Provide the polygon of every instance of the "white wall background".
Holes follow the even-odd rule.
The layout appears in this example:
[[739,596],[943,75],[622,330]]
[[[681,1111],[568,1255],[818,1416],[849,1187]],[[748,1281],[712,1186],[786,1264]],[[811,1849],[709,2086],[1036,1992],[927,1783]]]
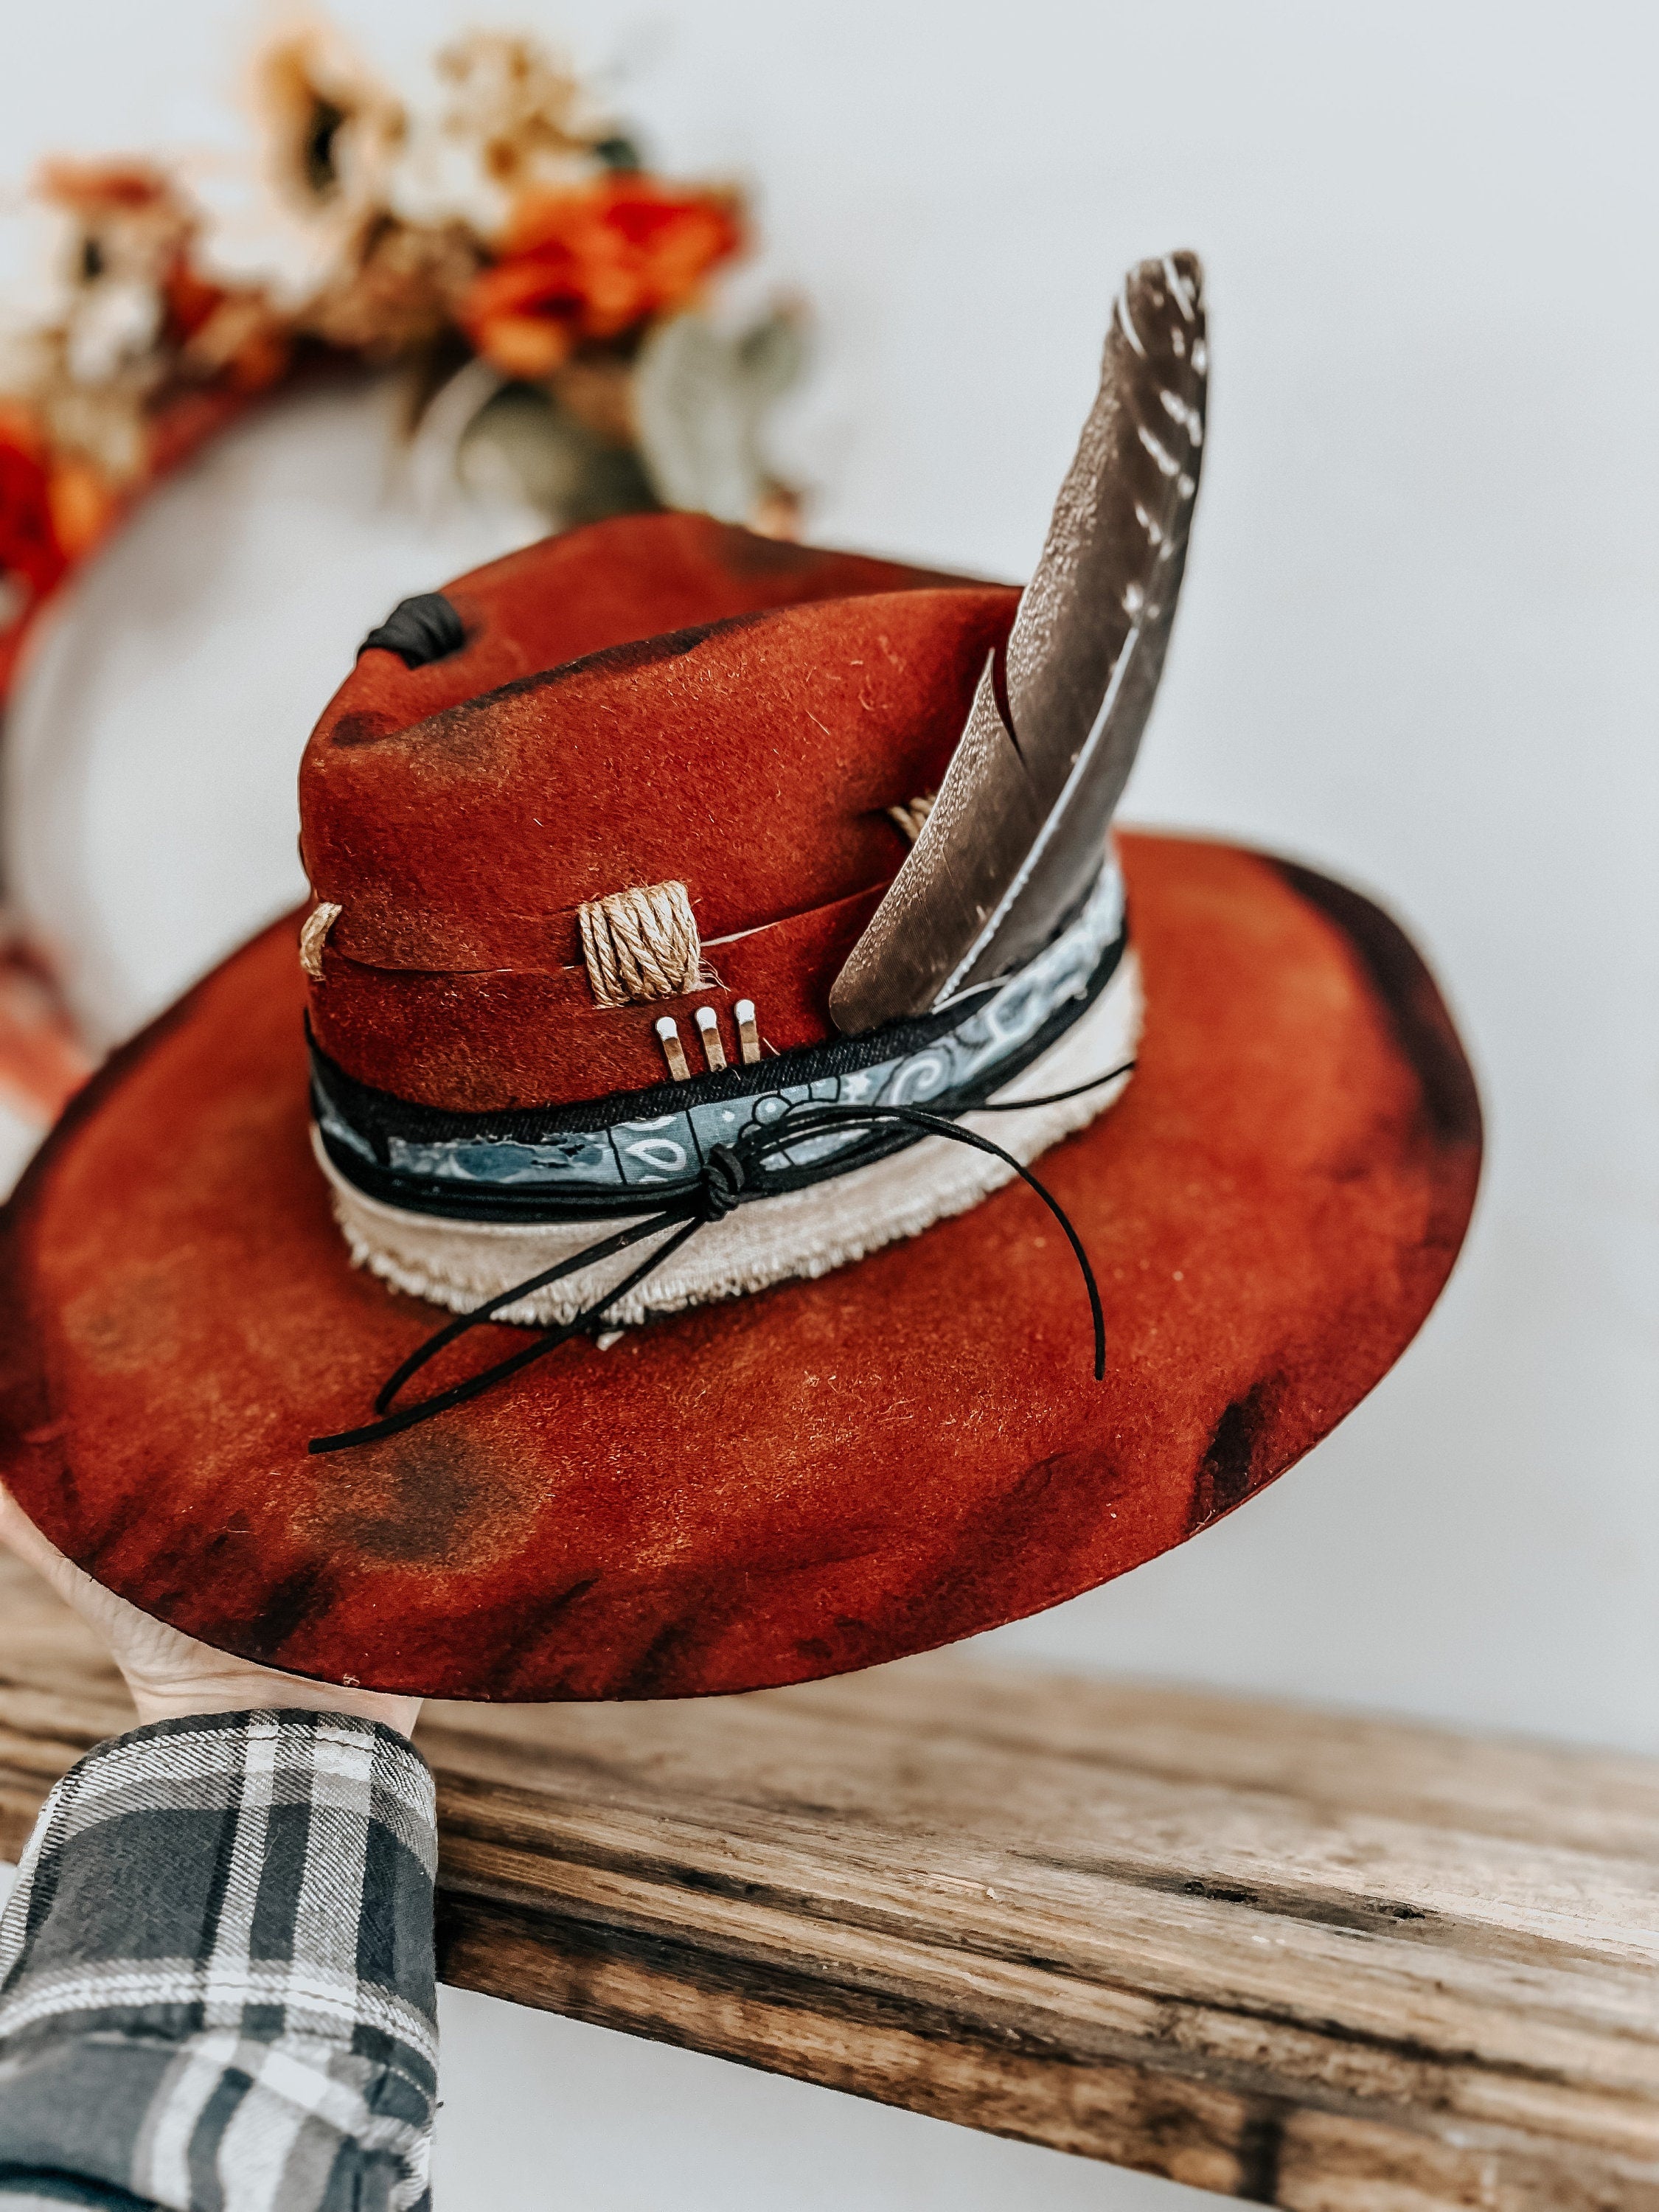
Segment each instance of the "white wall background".
[[[1194,244],[1211,270],[1214,426],[1173,662],[1127,811],[1269,842],[1381,890],[1430,951],[1466,1028],[1491,1115],[1488,1174],[1473,1238],[1447,1297],[1407,1358],[1341,1431],[1249,1512],[1122,1583],[989,1639],[1010,1655],[1207,1680],[1659,1751],[1659,1467],[1656,1462],[1658,820],[1659,211],[1651,149],[1656,19],[1639,6],[1194,0],[1181,9],[1068,0],[501,0],[487,19],[537,25],[607,69],[657,158],[682,171],[738,170],[760,187],[773,272],[807,290],[822,319],[818,378],[789,425],[787,458],[819,483],[816,535],[1015,576],[1030,563],[1085,405],[1115,274],[1145,251]],[[309,548],[185,488],[110,557],[98,666],[76,656],[48,721],[80,765],[47,794],[94,934],[118,952],[145,936],[164,952],[123,972],[135,1001],[163,994],[296,891],[289,780],[308,720],[381,603],[461,565],[385,580],[351,552],[350,471],[318,487]],[[440,2186],[449,2212],[568,2205],[617,2212],[729,2207],[1174,2207],[1182,2191],[470,1998],[451,1996]],[[19,176],[46,149],[139,147],[202,135],[255,15],[240,0],[63,0],[8,14],[0,167]],[[444,0],[351,0],[336,11],[381,51],[423,48],[473,12]],[[199,611],[220,556],[301,612]],[[230,731],[221,710],[233,666],[250,703]],[[345,581],[319,592],[313,563],[332,556]]]

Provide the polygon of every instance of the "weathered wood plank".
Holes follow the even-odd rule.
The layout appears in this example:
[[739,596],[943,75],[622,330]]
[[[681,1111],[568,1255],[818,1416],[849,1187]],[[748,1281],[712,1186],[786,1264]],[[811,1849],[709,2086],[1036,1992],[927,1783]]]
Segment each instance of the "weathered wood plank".
[[[744,1699],[626,1708],[429,1708],[422,1741],[440,1777],[441,1970],[459,1984],[1298,2212],[1418,2212],[1470,2204],[1500,2212],[1659,2212],[1659,1763],[1298,1710],[1188,1691],[989,1670],[942,1658]],[[0,1848],[15,1849],[51,1777],[125,1715],[119,1680],[48,1595],[11,1570],[0,1576]]]

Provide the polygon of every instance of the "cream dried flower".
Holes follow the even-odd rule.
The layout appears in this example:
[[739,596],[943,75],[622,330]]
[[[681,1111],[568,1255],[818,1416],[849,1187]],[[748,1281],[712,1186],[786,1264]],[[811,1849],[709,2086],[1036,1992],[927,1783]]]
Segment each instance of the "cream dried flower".
[[483,240],[495,238],[525,192],[580,186],[606,166],[600,148],[617,143],[613,122],[592,103],[569,65],[524,37],[478,31],[466,35],[438,55],[434,82],[406,98],[408,126],[389,171],[389,205],[404,222],[422,226],[462,225]]
[[471,233],[464,226],[424,227],[388,221],[378,226],[361,260],[343,282],[325,292],[306,312],[305,326],[330,343],[373,359],[390,359],[434,340],[453,324],[468,289],[481,265],[481,253]]
[[95,383],[76,381],[60,353],[58,374],[44,375],[31,395],[42,416],[52,447],[64,454],[76,454],[94,464],[99,473],[111,483],[120,487],[137,483],[147,474],[149,451],[146,401],[153,379],[132,373]]
[[160,172],[131,162],[49,165],[39,179],[36,219],[29,227],[33,281],[21,288],[27,299],[28,323],[14,322],[0,338],[0,386],[27,402],[58,450],[91,459],[104,477],[118,484],[143,474],[147,455],[145,402],[170,368],[166,338],[167,284],[191,233],[191,211]]
[[307,25],[267,46],[257,56],[249,76],[256,130],[256,147],[247,158],[196,165],[191,180],[205,219],[197,255],[204,272],[236,288],[259,289],[279,310],[295,314],[349,280],[385,209],[390,167],[407,129],[403,106],[331,26]]
[[161,173],[140,163],[56,163],[47,165],[39,181],[40,198],[58,220],[58,303],[44,326],[58,338],[58,366],[72,383],[89,389],[153,380],[162,372],[159,347],[166,319],[166,284],[191,233],[191,213]]

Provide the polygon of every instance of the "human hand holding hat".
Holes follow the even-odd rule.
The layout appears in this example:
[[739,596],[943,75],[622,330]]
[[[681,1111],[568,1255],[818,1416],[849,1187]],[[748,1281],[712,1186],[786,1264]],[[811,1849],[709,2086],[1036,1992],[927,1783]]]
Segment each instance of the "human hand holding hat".
[[146,1614],[96,1582],[64,1556],[29,1520],[3,1486],[0,1486],[0,1540],[45,1580],[108,1649],[131,1692],[141,1724],[206,1713],[283,1708],[342,1712],[382,1723],[406,1735],[412,1732],[422,1701],[286,1674],[219,1651]]

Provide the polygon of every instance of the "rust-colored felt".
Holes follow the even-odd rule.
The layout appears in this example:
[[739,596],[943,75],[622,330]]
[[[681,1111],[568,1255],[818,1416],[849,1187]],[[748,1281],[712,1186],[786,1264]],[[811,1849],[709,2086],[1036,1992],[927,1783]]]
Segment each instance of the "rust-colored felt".
[[310,992],[310,1017],[318,1042],[359,1080],[405,1099],[466,1112],[592,1100],[661,1084],[667,1072],[654,1024],[664,1014],[676,1018],[684,1040],[696,1037],[696,1008],[714,1009],[729,1052],[738,1053],[735,1005],[750,999],[767,1049],[778,1053],[821,1042],[833,1033],[828,990],[880,901],[880,887],[707,947],[706,962],[717,981],[690,994],[619,1007],[596,1007],[584,969],[500,969],[452,974],[366,968],[328,949],[323,978]]
[[[1432,1305],[1466,1230],[1479,1168],[1480,1119],[1470,1074],[1433,983],[1399,931],[1358,896],[1289,866],[1219,845],[1137,836],[1122,842],[1149,1006],[1139,1070],[1120,1104],[1040,1166],[1090,1247],[1106,1302],[1109,1377],[1093,1382],[1085,1293],[1053,1220],[1023,1187],[831,1276],[663,1320],[603,1352],[583,1341],[451,1415],[368,1449],[308,1459],[306,1438],[364,1419],[376,1382],[434,1326],[434,1310],[349,1267],[308,1148],[293,919],[254,940],[112,1064],[73,1107],[6,1211],[0,1266],[0,1420],[6,1480],[44,1531],[109,1588],[208,1642],[291,1670],[458,1698],[655,1697],[730,1691],[833,1674],[927,1648],[1057,1602],[1153,1557],[1237,1506],[1324,1436],[1391,1365]],[[524,1340],[516,1330],[479,1330],[478,1364]]]
[[994,648],[1005,641],[1019,597],[1011,587],[865,595],[657,635],[528,677],[372,743],[310,742],[300,777],[305,860],[315,891],[343,907],[330,945],[356,961],[408,969],[554,969],[579,957],[575,908],[607,893],[676,878],[686,884],[703,938],[713,940],[849,896],[890,878],[908,847],[884,810],[937,788],[966,722],[975,684]]
[[362,654],[320,719],[319,735],[348,746],[377,738],[511,682],[626,642],[758,611],[860,594],[963,585],[970,580],[889,561],[773,540],[697,514],[625,515],[555,535],[471,572],[445,587],[468,633],[463,650],[421,668],[407,669],[398,656],[379,648]]
[[366,653],[317,724],[300,771],[302,853],[316,896],[339,907],[310,997],[318,1041],[353,1076],[410,1101],[462,1112],[597,1098],[664,1079],[653,1021],[689,1006],[599,1011],[580,955],[578,905],[632,887],[682,881],[726,997],[754,999],[763,1033],[780,1050],[833,1036],[827,995],[848,950],[909,848],[886,810],[937,789],[965,724],[980,672],[1010,630],[1018,592],[855,556],[775,544],[701,516],[625,517],[527,547],[446,587],[468,632],[458,653],[413,671],[380,648]]

